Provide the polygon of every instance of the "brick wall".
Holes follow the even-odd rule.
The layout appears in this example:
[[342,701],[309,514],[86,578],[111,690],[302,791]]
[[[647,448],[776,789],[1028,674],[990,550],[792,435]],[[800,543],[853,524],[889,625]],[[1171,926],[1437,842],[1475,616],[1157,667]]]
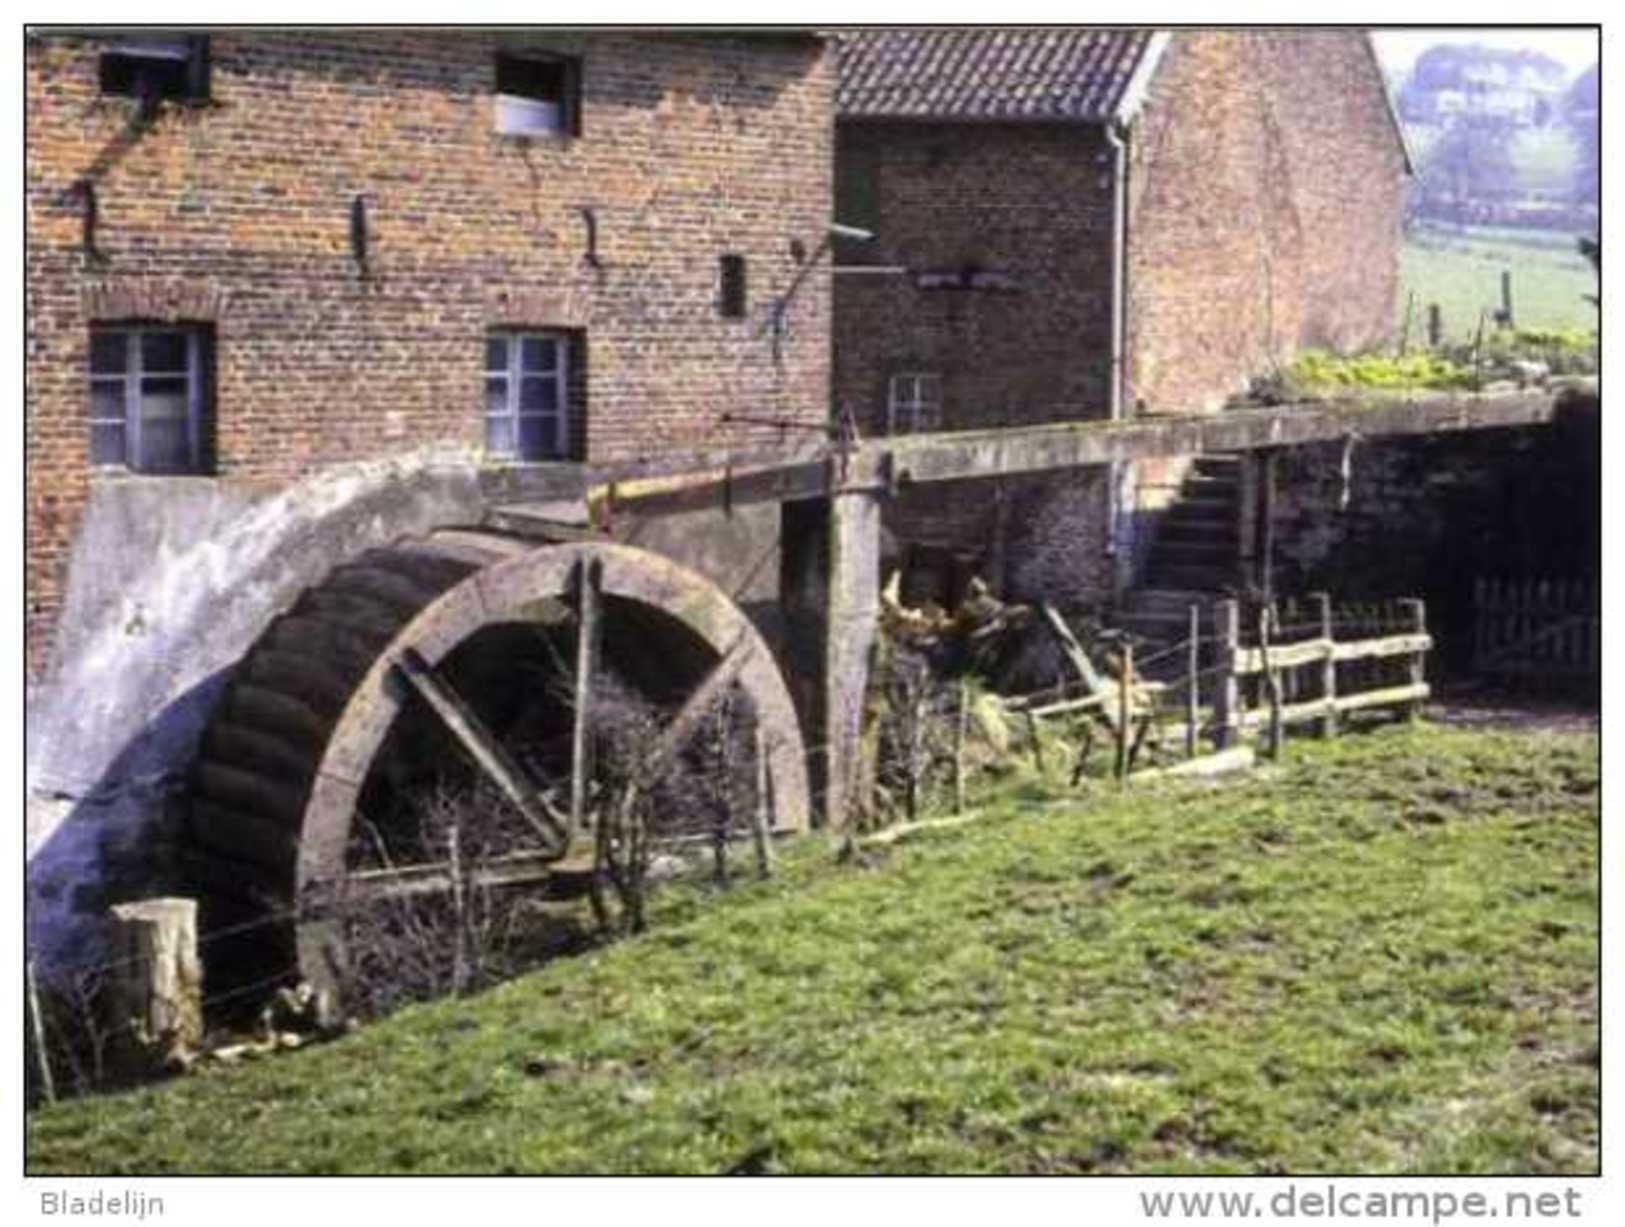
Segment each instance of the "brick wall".
[[1176,33],[1157,73],[1132,139],[1129,295],[1129,402],[1144,401],[1149,412],[1185,412],[1214,407],[1305,345],[1329,345],[1346,351],[1379,342],[1393,327],[1404,173],[1402,157],[1374,62],[1361,33],[1320,31]]
[[[98,38],[31,35],[26,47],[28,641],[31,677],[43,668],[78,518],[95,482],[182,480],[277,486],[324,464],[439,443],[482,446],[484,333],[506,325],[573,330],[579,347],[577,455],[594,461],[644,458],[656,452],[774,445],[782,435],[771,427],[721,424],[730,409],[773,420],[823,421],[827,412],[829,293],[825,269],[800,282],[777,353],[770,334],[770,303],[801,271],[790,244],[814,251],[830,218],[832,78],[820,44],[808,39],[479,32],[472,31],[214,31],[209,102],[165,105],[150,128],[131,128],[132,102],[97,96]],[[140,478],[88,466],[87,334],[93,321],[138,317],[212,324],[216,343],[214,478]],[[493,122],[493,56],[500,45],[581,57],[582,135],[565,141],[497,135]],[[718,258],[745,254],[750,298],[746,319],[723,319],[718,312]],[[369,224],[368,276],[360,276],[350,250],[351,200],[366,194]],[[83,178],[96,184],[98,261],[81,252],[83,202],[70,189]],[[599,267],[589,263],[583,207],[596,212]]]
[[835,392],[837,403],[855,412],[862,432],[875,435],[885,430],[888,379],[895,373],[927,372],[942,375],[944,429],[1004,425],[1104,416],[1109,324],[1110,167],[1099,161],[1105,146],[1097,131],[1072,125],[840,122],[837,134],[838,177],[866,167],[873,180],[866,216],[839,218],[874,229],[878,239],[859,250],[865,264],[935,271],[973,268],[1010,277],[1011,289],[917,289],[912,277],[877,273],[837,275],[835,289]]

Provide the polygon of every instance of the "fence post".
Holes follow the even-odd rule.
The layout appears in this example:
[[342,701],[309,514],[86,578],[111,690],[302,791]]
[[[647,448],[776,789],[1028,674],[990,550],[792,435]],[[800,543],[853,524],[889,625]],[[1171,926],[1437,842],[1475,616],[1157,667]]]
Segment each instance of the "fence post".
[[1310,594],[1309,599],[1319,626],[1318,634],[1324,644],[1324,655],[1321,667],[1321,698],[1326,705],[1318,725],[1319,737],[1332,739],[1337,733],[1337,715],[1335,705],[1337,693],[1334,630],[1330,597],[1327,592]]
[[1428,306],[1428,336],[1430,348],[1437,349],[1441,346],[1443,337],[1442,314],[1440,304],[1434,302]]
[[1116,777],[1120,784],[1125,780],[1128,773],[1132,721],[1130,697],[1133,684],[1133,643],[1125,638],[1122,643],[1122,665],[1119,678]]
[[1226,598],[1215,603],[1213,607],[1217,646],[1216,659],[1216,682],[1214,694],[1214,733],[1215,749],[1222,750],[1229,748],[1234,740],[1234,727],[1238,719],[1239,693],[1236,672],[1239,643],[1239,604],[1234,598]]
[[1501,278],[1502,318],[1499,322],[1504,326],[1510,328],[1514,326],[1512,283],[1512,275],[1510,270],[1502,270]]
[[31,1042],[34,1050],[36,1072],[40,1082],[40,1091],[46,1103],[55,1102],[56,1097],[34,967],[32,956],[25,960],[25,979],[26,1005],[29,1017]]
[[1197,744],[1199,709],[1199,644],[1200,606],[1193,603],[1189,611],[1189,626],[1187,695],[1186,752],[1187,758],[1194,758],[1197,753]]
[[137,1068],[185,1066],[202,1039],[202,977],[197,948],[196,900],[179,898],[160,898],[117,905],[109,909],[115,950],[119,952],[110,1002],[113,1022],[123,1041],[123,1057]]
[[954,814],[963,814],[965,801],[965,765],[964,761],[968,716],[968,684],[963,675],[958,682],[954,748]]
[[[1403,599],[1398,602],[1398,606],[1405,620],[1408,630],[1421,635],[1426,632],[1425,602],[1420,599]],[[1409,670],[1409,683],[1414,686],[1425,684],[1425,649],[1419,649],[1410,657]],[[1420,719],[1424,702],[1419,697],[1408,702],[1406,714],[1413,721]]]
[[752,821],[752,832],[759,877],[768,878],[772,873],[771,833],[771,786],[768,768],[767,743],[761,727],[758,722],[754,731],[756,792]]
[[1271,627],[1273,604],[1260,607],[1258,622],[1258,636],[1264,680],[1269,707],[1267,747],[1268,756],[1272,759],[1279,758],[1282,736],[1282,690],[1280,676],[1271,659],[1270,650]]

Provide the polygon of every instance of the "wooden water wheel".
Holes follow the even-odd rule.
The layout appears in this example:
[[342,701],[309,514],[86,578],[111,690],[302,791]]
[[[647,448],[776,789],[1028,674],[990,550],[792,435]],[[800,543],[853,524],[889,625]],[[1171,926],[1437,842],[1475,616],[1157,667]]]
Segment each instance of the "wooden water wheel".
[[708,580],[658,554],[605,541],[538,544],[485,531],[445,530],[363,555],[336,569],[271,624],[239,664],[203,737],[193,776],[186,859],[201,899],[210,990],[277,977],[300,978],[336,998],[343,990],[346,962],[343,915],[368,901],[454,890],[460,877],[451,863],[422,856],[366,857],[368,816],[436,771],[461,772],[504,800],[521,839],[479,868],[481,887],[542,888],[573,876],[595,882],[604,868],[598,806],[589,772],[595,685],[612,669],[656,700],[664,725],[651,733],[650,755],[676,755],[725,692],[744,695],[757,732],[758,774],[773,830],[804,829],[809,811],[805,750],[791,696],[767,645],[737,606]]

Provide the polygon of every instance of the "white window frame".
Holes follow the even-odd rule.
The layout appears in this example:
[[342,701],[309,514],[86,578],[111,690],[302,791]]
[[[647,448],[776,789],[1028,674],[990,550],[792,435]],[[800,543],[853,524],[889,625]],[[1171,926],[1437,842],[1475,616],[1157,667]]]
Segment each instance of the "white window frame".
[[[90,371],[89,378],[92,393],[97,386],[120,388],[121,415],[97,417],[94,394],[90,397],[89,416],[92,437],[87,440],[93,466],[106,468],[121,467],[135,473],[168,474],[205,474],[204,421],[209,408],[206,386],[209,337],[204,329],[195,326],[175,325],[127,325],[112,323],[92,325],[92,336],[116,334],[125,337],[125,369],[118,373]],[[187,457],[183,468],[154,467],[144,462],[141,405],[143,381],[147,379],[172,379],[184,377],[186,381]],[[183,336],[185,344],[185,371],[146,372],[143,362],[143,338],[161,334]],[[96,426],[106,428],[116,425],[124,431],[123,462],[96,460],[93,440]]]
[[[486,448],[491,454],[525,462],[567,460],[571,453],[570,422],[570,352],[569,333],[550,330],[493,328],[486,333],[487,359],[484,375],[486,386],[485,414]],[[549,454],[525,455],[521,449],[521,420],[549,418],[556,419],[556,448]],[[556,389],[554,409],[525,409],[521,406],[523,381],[528,378],[552,382]],[[527,370],[522,366],[525,340],[547,341],[554,345],[555,361],[552,370]],[[491,424],[495,419],[508,422],[511,447],[498,448],[491,445]],[[498,338],[506,342],[506,363],[500,370],[489,365],[489,342]],[[491,382],[501,378],[506,384],[501,411],[493,412],[491,406]]]
[[905,372],[892,375],[888,383],[887,416],[887,433],[892,435],[940,431],[942,427],[942,378],[940,374],[928,372]]

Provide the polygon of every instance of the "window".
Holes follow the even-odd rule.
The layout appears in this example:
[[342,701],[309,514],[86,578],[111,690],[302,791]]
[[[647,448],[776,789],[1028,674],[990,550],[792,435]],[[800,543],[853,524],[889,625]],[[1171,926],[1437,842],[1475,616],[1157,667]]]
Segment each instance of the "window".
[[514,135],[580,135],[580,83],[579,61],[562,57],[528,57],[500,54],[496,58],[495,123],[498,133]]
[[486,346],[486,447],[493,453],[523,460],[565,459],[568,455],[568,339],[565,334],[545,332],[494,332],[488,335]]
[[90,459],[96,465],[121,465],[135,472],[156,474],[201,473],[208,471],[207,417],[211,337],[203,327],[151,326],[95,326],[91,335],[90,374]]
[[890,378],[887,419],[888,434],[914,433],[941,430],[942,424],[941,376],[933,374],[898,374]]
[[175,36],[124,40],[107,47],[101,54],[99,64],[99,87],[102,95],[130,97],[153,103],[159,99],[200,100],[209,97],[209,64],[207,36]]
[[743,318],[746,313],[746,261],[743,255],[731,254],[720,256],[720,314],[726,318]]

